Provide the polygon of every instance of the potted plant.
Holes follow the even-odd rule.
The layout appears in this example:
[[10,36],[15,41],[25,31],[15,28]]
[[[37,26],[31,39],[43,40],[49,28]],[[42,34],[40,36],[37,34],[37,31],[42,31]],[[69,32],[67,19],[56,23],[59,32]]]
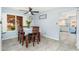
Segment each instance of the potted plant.
[[30,28],[31,22],[33,21],[29,20],[26,20],[27,26],[27,28]]

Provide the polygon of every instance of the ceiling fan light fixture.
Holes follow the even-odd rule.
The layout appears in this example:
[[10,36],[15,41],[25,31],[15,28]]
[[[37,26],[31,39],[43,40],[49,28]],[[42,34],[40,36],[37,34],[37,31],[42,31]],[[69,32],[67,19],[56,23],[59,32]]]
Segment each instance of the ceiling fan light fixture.
[[30,14],[31,14],[31,12],[27,13]]

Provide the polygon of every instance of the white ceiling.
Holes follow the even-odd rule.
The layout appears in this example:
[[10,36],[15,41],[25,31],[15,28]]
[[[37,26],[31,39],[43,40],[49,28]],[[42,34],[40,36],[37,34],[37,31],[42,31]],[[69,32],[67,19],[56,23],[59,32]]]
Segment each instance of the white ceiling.
[[[46,11],[52,9],[52,7],[32,7],[32,10],[40,11],[41,12]],[[11,7],[11,9],[18,10],[26,10],[24,11],[28,10],[28,7]]]

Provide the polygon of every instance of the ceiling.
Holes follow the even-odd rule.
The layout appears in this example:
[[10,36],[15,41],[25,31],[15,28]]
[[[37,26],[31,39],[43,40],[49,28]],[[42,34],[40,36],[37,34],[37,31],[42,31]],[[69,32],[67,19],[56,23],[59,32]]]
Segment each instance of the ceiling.
[[[52,7],[32,7],[32,10],[40,11],[41,12],[46,11],[52,9]],[[26,10],[24,11],[28,10],[28,7],[11,7],[11,9],[18,10]]]

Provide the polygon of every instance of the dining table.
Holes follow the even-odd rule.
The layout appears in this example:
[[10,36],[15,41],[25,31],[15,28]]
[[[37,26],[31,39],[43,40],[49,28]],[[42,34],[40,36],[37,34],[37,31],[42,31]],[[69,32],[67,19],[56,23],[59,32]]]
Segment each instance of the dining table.
[[25,37],[26,43],[26,49],[28,46],[28,36],[31,32],[32,34],[32,27],[28,28],[23,28],[23,31],[25,32],[25,36],[24,34]]
[[28,28],[23,28],[24,33],[25,31],[25,36],[29,34],[30,33],[32,33],[32,27]]

